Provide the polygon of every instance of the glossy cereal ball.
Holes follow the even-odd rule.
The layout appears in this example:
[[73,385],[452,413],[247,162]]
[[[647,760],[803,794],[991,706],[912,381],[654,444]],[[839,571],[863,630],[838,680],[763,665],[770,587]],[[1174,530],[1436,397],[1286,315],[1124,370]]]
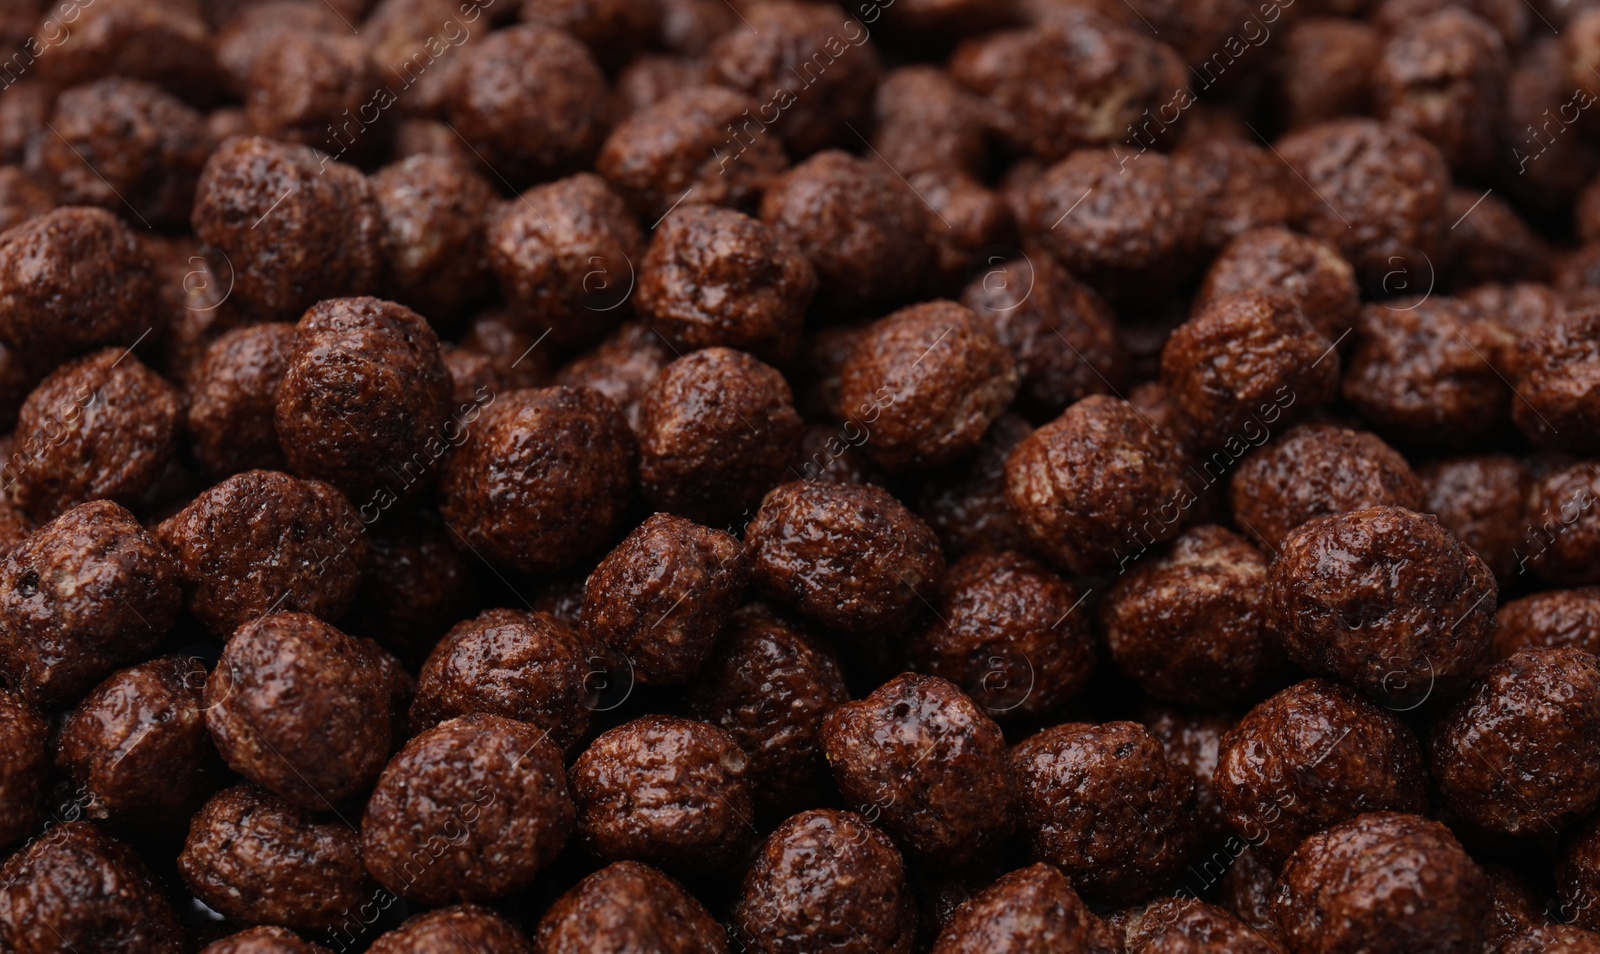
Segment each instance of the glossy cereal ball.
[[1520,430],[1537,445],[1577,454],[1593,454],[1600,450],[1600,309],[1582,308],[1568,311],[1567,316],[1521,338],[1512,362],[1517,399],[1511,406],[1512,416]]
[[330,954],[329,949],[303,940],[291,931],[281,927],[263,926],[248,929],[213,942],[200,950],[200,954]]
[[554,383],[574,387],[587,387],[609,398],[623,414],[631,430],[638,433],[640,402],[662,370],[678,356],[657,332],[643,322],[629,322],[620,326],[594,349],[575,358],[562,367],[555,376]]
[[[1423,502],[1412,509],[1436,515],[1447,530],[1484,560],[1504,589],[1525,570],[1519,564],[1519,549],[1526,549],[1525,529],[1522,517],[1533,477],[1521,463],[1506,455],[1495,454],[1434,460],[1421,468],[1417,475],[1424,489]],[[1393,502],[1407,506],[1402,500]]]
[[489,181],[464,162],[433,155],[417,155],[393,163],[379,170],[370,180],[382,220],[386,266],[382,297],[408,305],[439,328],[450,328],[485,298],[490,275],[484,226],[497,194]]
[[1112,940],[1110,927],[1096,917],[1057,868],[1041,863],[1009,872],[957,908],[933,944],[933,954],[983,954],[996,951],[1032,954],[1055,950],[1080,951],[1090,954],[1109,954],[1122,948]]
[[886,74],[878,87],[875,102],[876,130],[873,135],[873,147],[889,165],[907,175],[933,170],[962,171],[979,176],[987,170],[987,137],[991,123],[983,101],[958,85],[948,73],[936,66],[918,64],[901,67]]
[[1550,590],[1507,602],[1498,611],[1494,650],[1495,660],[1504,659],[1521,650],[1545,648],[1573,648],[1600,655],[1600,586],[1564,590]]
[[50,726],[38,712],[11,692],[0,691],[0,760],[0,789],[6,796],[0,803],[0,849],[7,850],[33,831],[41,816],[41,803],[49,778],[50,759],[48,747]]
[[[1034,430],[1024,418],[1008,412],[992,424],[969,459],[928,476],[921,482],[916,511],[938,535],[946,553],[953,557],[979,550],[1026,550],[1028,542],[1015,510],[1006,495],[1005,462],[1014,448]],[[866,476],[859,482],[882,483],[882,479]],[[842,427],[838,436],[845,437]]]
[[1355,324],[1360,312],[1360,290],[1353,267],[1330,243],[1278,227],[1265,227],[1241,233],[1224,246],[1212,263],[1191,307],[1197,313],[1215,300],[1246,291],[1259,290],[1289,298],[1297,304],[1307,322],[1332,343],[1339,341]]
[[1497,143],[1494,119],[1500,111],[1511,63],[1503,40],[1491,24],[1464,9],[1448,8],[1404,23],[1388,39],[1377,60],[1372,80],[1374,116],[1416,133],[1432,142],[1455,171],[1468,173],[1488,169]]
[[1600,475],[1591,463],[1578,463],[1549,472],[1536,480],[1527,500],[1524,536],[1528,567],[1546,582],[1561,586],[1581,586],[1600,585],[1600,506]]
[[1168,762],[1188,773],[1194,782],[1196,796],[1194,817],[1201,840],[1207,845],[1225,842],[1231,831],[1217,796],[1214,780],[1223,735],[1238,722],[1237,717],[1229,713],[1209,712],[1146,705],[1142,710],[1139,721],[1161,742]]
[[369,529],[369,563],[346,623],[352,634],[373,638],[403,659],[408,666],[418,664],[452,624],[466,616],[475,604],[477,588],[473,569],[477,560],[459,547],[457,539],[432,507],[388,512]]
[[473,904],[458,904],[414,915],[394,930],[380,936],[368,950],[370,954],[534,954],[534,950],[521,930],[495,911]]
[[1557,897],[1562,903],[1552,915],[1554,920],[1572,923],[1581,928],[1592,930],[1600,927],[1600,912],[1594,909],[1595,891],[1600,888],[1600,826],[1592,820],[1583,824],[1566,845],[1557,862],[1554,873]]
[[645,864],[622,860],[591,874],[556,900],[539,922],[535,939],[541,954],[590,954],[603,950],[648,950],[671,954],[727,954],[727,934],[705,907],[674,880]]
[[283,470],[287,465],[275,424],[275,408],[279,389],[294,349],[295,327],[289,323],[257,323],[229,331],[212,343],[194,371],[188,389],[187,426],[194,455],[207,474],[220,478],[251,469]]
[[1273,941],[1223,909],[1189,897],[1160,899],[1137,911],[1126,923],[1127,950],[1135,954],[1166,954],[1171,951],[1200,954],[1278,954],[1279,948]]

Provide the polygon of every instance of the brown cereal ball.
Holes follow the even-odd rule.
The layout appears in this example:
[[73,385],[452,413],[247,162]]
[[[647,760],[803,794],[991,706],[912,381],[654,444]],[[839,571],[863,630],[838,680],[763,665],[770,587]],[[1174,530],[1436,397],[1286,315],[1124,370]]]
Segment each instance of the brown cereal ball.
[[1113,392],[1128,385],[1128,358],[1116,336],[1116,316],[1101,297],[1066,271],[1049,255],[1037,249],[1016,259],[997,265],[967,285],[960,299],[1011,353],[1021,377],[1017,398],[1021,407],[1036,418],[1052,417],[1086,396]]
[[749,784],[758,808],[781,816],[820,801],[826,773],[820,739],[823,714],[849,699],[837,657],[830,646],[758,603],[735,613],[712,655],[688,691],[687,710],[691,716],[726,730],[747,756]]
[[1321,123],[1291,134],[1279,142],[1277,151],[1315,193],[1303,203],[1302,227],[1308,234],[1332,243],[1355,267],[1359,278],[1371,293],[1391,295],[1428,286],[1434,271],[1432,264],[1441,261],[1441,243],[1447,228],[1444,217],[1451,174],[1440,152],[1427,140],[1399,126],[1361,117]]
[[1015,216],[1009,200],[965,172],[935,169],[915,174],[907,182],[924,200],[933,219],[929,224],[928,234],[934,249],[932,288],[942,295],[955,295],[976,272],[999,263],[1016,240]]
[[924,610],[941,585],[945,567],[938,543],[929,527],[891,495],[877,486],[791,481],[768,493],[744,538],[753,562],[753,583],[770,597],[833,634],[861,637],[887,636],[901,631]]
[[1511,334],[1456,299],[1433,297],[1369,305],[1362,311],[1342,387],[1343,396],[1373,429],[1393,442],[1407,446],[1458,449],[1482,443],[1507,429],[1513,396],[1499,367],[1505,367],[1507,350],[1513,345]]
[[[454,160],[466,168],[481,168],[482,164],[461,139],[442,122],[433,119],[401,119],[394,131],[390,159],[397,163],[418,155],[431,155]],[[439,77],[444,80],[451,75],[448,71]],[[447,83],[440,84],[448,88]]]
[[915,902],[905,879],[904,861],[889,839],[856,813],[818,808],[792,816],[770,834],[744,878],[742,890],[733,914],[733,937],[742,949],[757,954],[801,954],[824,949],[842,954],[909,954],[914,944]]
[[40,820],[40,805],[49,777],[48,745],[50,726],[34,709],[12,693],[0,689],[0,754],[0,837],[0,850],[8,849],[32,831]]
[[459,904],[412,916],[398,928],[379,937],[368,950],[368,954],[533,954],[533,949],[526,937],[517,927],[492,910],[472,904]]
[[591,874],[556,900],[540,921],[535,939],[541,954],[588,954],[597,950],[650,951],[662,954],[728,954],[727,934],[702,904],[672,879],[649,866],[632,861],[620,861]]
[[316,815],[271,793],[251,785],[238,785],[213,796],[192,820],[184,847],[176,862],[186,887],[213,911],[242,922],[279,924],[304,932],[328,931],[368,900],[373,888],[361,862],[359,834],[342,819]]
[[1507,329],[1519,338],[1565,318],[1569,299],[1568,295],[1547,284],[1531,282],[1517,282],[1512,284],[1483,283],[1458,295],[1460,301],[1475,309],[1483,316]]
[[158,238],[147,238],[145,246],[152,256],[160,306],[165,313],[166,326],[160,346],[162,371],[173,383],[187,386],[210,344],[226,332],[252,322],[240,302],[232,297],[232,287],[236,280],[232,266],[220,251],[204,246],[197,240],[185,237],[167,241]]
[[1237,236],[1254,229],[1282,226],[1297,218],[1303,198],[1291,171],[1271,152],[1253,143],[1224,138],[1198,140],[1186,139],[1174,155],[1174,173],[1199,192],[1203,211],[1201,246],[1211,252],[1221,248]]
[[744,352],[721,346],[690,353],[667,366],[640,402],[639,469],[642,494],[652,507],[710,524],[721,524],[758,503],[766,492],[783,477],[800,439],[803,423],[793,407],[793,397],[782,373]]
[[1019,791],[1020,820],[1036,858],[1060,868],[1088,900],[1112,904],[1138,900],[1166,883],[1183,865],[1191,840],[1195,794],[1188,772],[1167,762],[1160,742],[1138,723],[1111,722],[1099,725],[1076,723],[1053,726],[1023,741],[1011,751],[1010,767]]
[[263,926],[245,930],[214,942],[201,949],[200,954],[331,954],[330,949],[303,940],[287,929],[274,926]]
[[1600,663],[1589,653],[1573,648],[1525,649],[1489,667],[1481,679],[1435,725],[1430,739],[1431,771],[1441,802],[1450,815],[1492,832],[1514,835],[1550,834],[1589,814],[1600,798]]
[[2,166],[0,170],[0,231],[8,230],[52,209],[57,205],[52,190],[18,166]]
[[[1033,427],[1018,415],[1008,413],[997,419],[990,427],[969,459],[941,472],[930,475],[922,482],[917,511],[938,536],[946,553],[953,557],[982,549],[1018,550],[1027,548],[1027,537],[1006,494],[1005,464],[1012,450],[1033,432]],[[858,482],[883,483],[869,479]]]
[[544,331],[533,332],[524,321],[505,308],[494,308],[480,313],[472,319],[465,332],[456,342],[456,346],[469,353],[487,358],[503,382],[511,389],[540,387],[549,382],[553,360],[550,349],[540,347],[549,335]]
[[1161,558],[1143,562],[1119,580],[1099,606],[1099,616],[1111,657],[1120,670],[1156,699],[1207,708],[1223,707],[1250,697],[1282,667],[1274,633],[1268,625],[1264,594],[1268,559],[1244,539],[1217,525],[1195,526],[1176,539]]
[[275,471],[257,470],[238,474],[209,489],[157,528],[157,535],[178,560],[188,608],[214,635],[228,637],[238,625],[271,611],[301,611],[332,620],[341,617],[355,595],[368,554],[362,518],[337,489],[318,481],[304,481]]
[[1576,117],[1593,108],[1597,100],[1585,86],[1576,87],[1567,74],[1568,59],[1560,36],[1552,36],[1532,42],[1518,60],[1510,76],[1498,135],[1506,145],[1497,178],[1507,195],[1535,214],[1567,217],[1583,187],[1592,179],[1600,165],[1600,153],[1586,135],[1547,135],[1542,126],[1557,116]]
[[731,210],[690,205],[671,214],[658,226],[642,264],[635,306],[641,316],[679,353],[720,346],[745,350],[766,362],[788,362],[798,347],[806,312],[817,286],[817,277],[808,259],[790,240],[757,220]]
[[1600,655],[1600,586],[1574,589],[1546,591],[1506,603],[1498,611],[1493,658],[1504,659],[1523,649],[1556,648],[1569,647]]
[[1146,707],[1139,721],[1161,742],[1168,763],[1189,773],[1194,783],[1196,795],[1194,817],[1198,832],[1205,843],[1213,843],[1224,840],[1231,830],[1216,793],[1214,780],[1223,735],[1238,722],[1232,715]]
[[807,425],[797,450],[798,464],[791,465],[790,472],[800,480],[823,480],[844,483],[884,485],[890,479],[877,464],[865,455],[860,446],[869,432],[856,421],[848,421],[842,425],[816,423]]
[[1398,127],[1410,130],[1433,142],[1449,165],[1459,171],[1486,170],[1497,147],[1495,119],[1499,113],[1511,64],[1505,44],[1492,25],[1464,9],[1450,8],[1406,22],[1389,37],[1376,62],[1372,80],[1374,115]]
[[1126,147],[1130,129],[1158,118],[1157,129],[1181,119],[1182,109],[1193,102],[1182,61],[1166,44],[1087,12],[1068,11],[1054,22],[1018,30],[1003,31],[968,41],[957,49],[950,62],[950,73],[956,81],[987,100],[999,133],[1013,152],[1054,163],[1081,149],[1115,145]]
[[37,63],[39,77],[60,88],[83,84],[109,75],[150,82],[199,106],[214,102],[224,85],[213,53],[210,29],[191,4],[168,4],[144,0],[112,0],[104,3],[58,6],[37,26],[37,38],[46,42]]
[[661,335],[644,322],[629,322],[620,326],[594,349],[572,360],[557,372],[555,383],[571,387],[587,387],[609,398],[622,412],[633,432],[638,434],[640,403],[662,370],[677,357]]
[[334,157],[357,163],[382,153],[387,143],[388,122],[385,110],[397,100],[372,60],[370,44],[359,36],[284,30],[266,39],[254,56],[244,91],[246,116],[253,133],[287,143],[306,144]]
[[1218,888],[1218,903],[1262,934],[1282,945],[1282,935],[1273,916],[1272,905],[1278,877],[1277,869],[1263,862],[1259,853],[1246,848],[1235,858],[1233,863],[1221,876]]
[[183,933],[162,889],[132,849],[85,821],[69,821],[31,843],[0,866],[0,947],[16,954],[56,954],[62,950],[93,951],[136,951],[146,954],[179,954],[184,950]]
[[1388,954],[1424,950],[1441,954],[1475,954],[1482,949],[1490,910],[1487,878],[1444,825],[1415,815],[1379,812],[1362,815],[1306,839],[1284,866],[1273,907],[1289,948],[1297,954],[1327,954],[1357,950]]
[[385,296],[417,310],[437,326],[450,327],[483,299],[490,274],[483,226],[496,194],[489,182],[467,165],[440,156],[416,155],[383,168],[371,178],[372,188],[382,221],[386,268],[384,279]]
[[1600,309],[1586,307],[1569,310],[1566,316],[1520,338],[1513,363],[1517,400],[1511,404],[1512,416],[1519,429],[1537,445],[1578,454],[1600,453]]
[[1289,129],[1302,129],[1347,116],[1358,116],[1368,112],[1372,78],[1385,44],[1381,33],[1368,24],[1345,18],[1305,16],[1287,26],[1275,67],[1275,95],[1279,115]]
[[1503,587],[1520,574],[1518,548],[1525,543],[1522,520],[1524,504],[1533,480],[1527,469],[1513,458],[1502,454],[1438,460],[1423,466],[1418,473],[1424,492],[1421,504],[1413,507],[1400,499],[1388,502],[1436,515],[1447,530],[1484,560]]
[[910,646],[910,658],[916,669],[958,684],[989,717],[1001,721],[1041,717],[1061,709],[1084,689],[1095,667],[1096,655],[1090,612],[1081,605],[1086,595],[1033,558],[1011,551],[977,551],[952,564],[940,593],[938,618],[925,635]]
[[1339,362],[1332,343],[1313,327],[1293,301],[1262,292],[1243,292],[1211,301],[1171,335],[1161,355],[1161,378],[1179,415],[1183,430],[1194,447],[1214,449],[1242,439],[1254,443],[1253,433],[1272,425],[1288,424],[1320,408],[1338,394]]
[[122,670],[98,685],[65,719],[58,745],[57,762],[89,796],[88,816],[97,819],[114,818],[127,822],[188,817],[219,776],[219,765],[206,728],[203,695],[207,674],[199,659],[169,656]]
[[1157,900],[1132,916],[1126,926],[1127,950],[1135,954],[1260,954],[1278,954],[1279,946],[1225,910],[1191,898],[1178,897]]
[[174,623],[181,601],[178,569],[171,556],[123,507],[104,499],[73,507],[32,534],[0,560],[0,669],[10,689],[30,704],[53,709],[73,702],[113,670],[135,661],[154,649]]
[[1560,586],[1600,585],[1600,510],[1595,507],[1600,494],[1600,471],[1591,463],[1581,463],[1553,471],[1537,479],[1527,501],[1524,540],[1528,555],[1527,565],[1546,582]]
[[584,387],[510,391],[485,409],[472,430],[472,438],[450,455],[441,489],[441,512],[455,533],[488,560],[528,572],[552,572],[569,567],[605,546],[619,529],[634,483],[636,448],[625,422],[611,401]]
[[1043,954],[1050,951],[1080,951],[1086,954],[1111,954],[1121,948],[1100,946],[1106,928],[1082,901],[1067,878],[1056,868],[1040,863],[1008,873],[961,905],[943,928],[933,948],[933,954],[988,954],[1002,951],[1011,954]]
[[1197,314],[1219,299],[1255,289],[1286,297],[1298,305],[1304,318],[1330,342],[1341,341],[1346,332],[1354,327],[1360,313],[1360,291],[1353,268],[1330,243],[1281,228],[1269,227],[1243,232],[1228,243],[1214,259],[1192,306]]
[[371,637],[403,658],[408,665],[417,665],[452,624],[463,618],[474,605],[474,557],[460,549],[456,538],[431,507],[388,512],[369,529],[369,562],[347,621],[352,634]]
[[[1448,8],[1459,8],[1480,18],[1493,27],[1506,47],[1515,50],[1524,40],[1530,23],[1528,12],[1533,9],[1515,0],[1381,0],[1371,12],[1372,23],[1386,31],[1397,31],[1416,20],[1426,18]],[[1554,9],[1559,4],[1545,4],[1546,11],[1559,22],[1568,21],[1571,10],[1564,12]]]
[[131,345],[155,325],[159,317],[151,302],[155,291],[149,263],[131,229],[110,212],[98,208],[69,207],[46,212],[0,235],[0,342],[37,367],[48,368],[71,355],[107,345]]
[[1497,589],[1492,572],[1477,555],[1454,539],[1435,518],[1395,506],[1373,506],[1337,516],[1318,518],[1299,527],[1284,540],[1278,558],[1269,569],[1270,617],[1291,660],[1313,674],[1338,676],[1389,705],[1415,709],[1435,693],[1444,698],[1460,690],[1489,655]]
[[723,86],[695,85],[675,91],[619,123],[600,151],[595,167],[643,221],[657,223],[677,206],[701,204],[752,210],[773,179],[789,166],[781,141],[758,120],[763,106],[754,98]]
[[[459,421],[475,405],[488,405],[500,391],[509,389],[505,379],[495,361],[482,353],[471,351],[448,342],[441,342],[440,353],[451,379],[453,417]],[[447,439],[461,440],[460,430],[451,429],[447,433]]]
[[[58,90],[41,81],[23,76],[6,89],[6,95],[0,99],[0,155],[7,164],[18,164],[25,160],[28,149],[36,141],[45,121],[49,118]],[[31,18],[27,29],[31,30],[36,22]]]
[[1452,188],[1447,201],[1447,218],[1456,225],[1446,236],[1446,257],[1450,260],[1444,278],[1449,287],[1460,288],[1488,281],[1514,281],[1546,278],[1555,255],[1551,246],[1510,203],[1493,194],[1485,195],[1474,189]]
[[819,300],[852,313],[880,308],[915,295],[934,264],[930,229],[937,226],[923,201],[882,162],[831,150],[815,155],[776,178],[762,199],[760,214],[762,221],[801,250],[811,262],[819,280]]
[[749,29],[729,29],[711,45],[706,56],[708,81],[748,93],[763,104],[754,115],[782,140],[792,158],[800,159],[831,147],[853,146],[860,141],[849,129],[868,130],[875,89],[881,73],[879,57],[866,28],[834,4],[775,0],[749,6],[741,17]]
[[1308,835],[1368,811],[1424,811],[1428,805],[1422,752],[1415,736],[1399,719],[1347,686],[1329,680],[1311,679],[1281,691],[1254,708],[1222,738],[1213,784],[1229,826],[1268,864],[1279,863]]
[[1234,522],[1263,546],[1274,552],[1294,529],[1315,518],[1342,514],[1370,506],[1388,505],[1423,511],[1425,488],[1404,457],[1371,433],[1329,423],[1306,423],[1292,428],[1240,464],[1229,490]]
[[1151,428],[1127,402],[1107,396],[1091,396],[1069,407],[1066,412],[1019,443],[1006,464],[1007,494],[1035,548],[1062,568],[1081,573],[1107,568],[1129,553],[1176,535],[1181,528],[1178,518],[1169,521],[1163,508],[1180,512],[1193,496],[1184,486],[1184,456],[1174,439]]
[[660,35],[662,11],[659,3],[634,0],[523,0],[521,7],[522,22],[540,24],[567,32],[587,45],[605,67],[613,68],[627,62],[642,49],[655,45]]
[[367,294],[376,289],[382,264],[382,219],[369,182],[353,166],[326,162],[312,149],[256,137],[231,139],[210,155],[197,187],[193,217],[196,234],[224,255],[233,268],[233,292],[255,316],[268,320],[296,320],[313,303],[338,296]]
[[256,59],[269,44],[283,33],[322,34],[333,35],[347,30],[334,6],[319,3],[309,4],[299,0],[264,0],[264,2],[251,2],[221,24],[216,34],[215,48],[218,65],[225,75],[229,91],[242,96]]
[[[702,61],[681,56],[657,54],[646,54],[636,58],[616,76],[614,83],[615,96],[621,116],[632,117],[647,110],[676,93],[691,87],[704,85],[705,66]],[[717,143],[726,143],[727,139],[718,139]],[[603,144],[602,153],[607,149]]]
[[956,84],[946,71],[934,66],[912,64],[887,73],[878,87],[875,102],[876,131],[873,136],[873,147],[889,165],[907,176],[930,170],[961,171],[981,176],[987,169],[987,136],[991,124],[983,102]]
[[294,350],[295,326],[287,323],[261,323],[234,329],[212,343],[192,375],[188,394],[187,427],[194,456],[208,475],[220,478],[251,469],[282,469],[287,465],[276,428],[274,416],[279,387],[289,366],[289,356]]
[[1549,924],[1530,927],[1526,932],[1509,939],[1499,948],[1500,954],[1595,954],[1600,951],[1600,934],[1565,924]]
[[413,738],[385,768],[366,808],[362,824],[362,859],[368,871],[385,889],[422,904],[493,900],[526,887],[559,853],[571,831],[575,814],[559,749],[547,742],[544,732],[525,723],[481,713],[448,721]]
[[1562,905],[1551,915],[1557,921],[1575,923],[1578,927],[1593,930],[1600,927],[1600,911],[1595,910],[1596,892],[1600,890],[1600,824],[1591,819],[1582,826],[1565,846],[1555,868],[1556,893]]

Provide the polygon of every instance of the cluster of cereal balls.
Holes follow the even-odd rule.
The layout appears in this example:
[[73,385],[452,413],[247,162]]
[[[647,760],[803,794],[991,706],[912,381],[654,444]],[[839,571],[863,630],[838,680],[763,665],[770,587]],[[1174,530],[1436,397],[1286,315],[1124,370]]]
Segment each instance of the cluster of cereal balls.
[[19,0],[0,8],[0,952],[28,954],[1597,954],[1600,932],[1600,3],[1551,0]]

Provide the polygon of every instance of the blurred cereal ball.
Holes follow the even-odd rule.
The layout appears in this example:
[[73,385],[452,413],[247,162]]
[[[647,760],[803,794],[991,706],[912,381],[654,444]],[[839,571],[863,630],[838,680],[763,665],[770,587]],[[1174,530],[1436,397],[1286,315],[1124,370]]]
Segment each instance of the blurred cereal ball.
[[583,308],[597,312],[609,312],[621,307],[630,298],[636,283],[636,273],[633,261],[627,254],[618,252],[622,262],[616,263],[611,256],[596,255],[590,256],[587,261],[588,268],[580,280],[581,293],[578,300]]
[[979,305],[968,305],[981,315],[1008,313],[1021,306],[1032,295],[1036,281],[1033,260],[1024,250],[1008,245],[991,245],[977,251],[973,257],[974,263],[964,287],[978,286],[985,295]]
[[632,658],[624,654],[616,654],[616,658],[598,653],[587,657],[586,661],[590,667],[584,678],[583,684],[582,705],[595,712],[610,712],[622,706],[631,696],[636,684],[635,672]]
[[1031,659],[1023,653],[999,652],[986,657],[984,671],[977,681],[977,690],[974,701],[992,713],[1010,712],[1022,706],[1031,696],[1035,685],[1036,675]]
[[1405,254],[1395,254],[1387,257],[1387,268],[1379,283],[1385,297],[1409,299],[1405,304],[1390,304],[1386,306],[1396,311],[1408,311],[1416,309],[1431,297],[1437,280],[1437,270],[1429,257],[1419,249]]

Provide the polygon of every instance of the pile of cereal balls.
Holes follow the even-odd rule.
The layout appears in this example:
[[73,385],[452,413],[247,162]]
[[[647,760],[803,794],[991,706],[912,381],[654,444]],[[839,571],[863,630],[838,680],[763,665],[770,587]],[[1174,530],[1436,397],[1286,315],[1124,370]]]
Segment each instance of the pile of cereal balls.
[[16,0],[0,12],[0,952],[45,954],[1597,954],[1600,935],[1600,2],[1538,0]]

